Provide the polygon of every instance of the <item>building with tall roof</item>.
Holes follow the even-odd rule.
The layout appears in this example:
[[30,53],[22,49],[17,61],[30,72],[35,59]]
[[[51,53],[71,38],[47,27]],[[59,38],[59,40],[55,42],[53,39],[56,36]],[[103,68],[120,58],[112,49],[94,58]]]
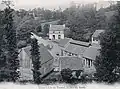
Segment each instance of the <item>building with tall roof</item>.
[[50,24],[49,33],[49,39],[52,40],[64,39],[64,35],[65,25],[54,25]]
[[73,56],[82,57],[82,56],[84,52],[90,45],[90,43],[86,42],[79,41],[75,40],[70,40],[69,43],[68,42],[66,46],[63,50],[62,48],[63,54],[63,56]]
[[[22,49],[19,55],[20,59],[20,65],[21,79],[26,80],[32,80],[33,78],[33,74],[31,69],[34,68],[32,66],[31,51],[30,53],[31,46],[29,46],[22,48]],[[40,54],[41,67],[40,70],[41,74],[41,78],[45,76],[52,71],[53,71],[54,67],[53,69],[53,63],[54,59],[52,55],[51,55],[46,47],[42,44],[38,45],[40,46],[39,50]]]

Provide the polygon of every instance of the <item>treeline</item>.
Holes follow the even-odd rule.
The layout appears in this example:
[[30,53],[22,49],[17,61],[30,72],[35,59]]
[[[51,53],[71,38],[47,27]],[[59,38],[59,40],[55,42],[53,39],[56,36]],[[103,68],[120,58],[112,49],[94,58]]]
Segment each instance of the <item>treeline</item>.
[[[25,23],[19,28],[22,34],[22,29],[25,29],[25,31],[29,31],[33,30],[37,29],[36,30],[41,32],[41,24],[44,22],[52,21],[57,20],[61,20],[57,23],[60,24],[66,24],[66,28],[67,27],[70,29],[65,32],[67,33],[66,36],[69,37],[70,37],[76,40],[86,41],[89,42],[91,37],[91,36],[96,29],[106,29],[109,20],[108,19],[109,14],[106,13],[108,12],[117,10],[115,5],[111,5],[110,7],[106,8],[102,8],[98,10],[95,8],[97,8],[95,4],[91,4],[83,5],[81,4],[77,6],[75,5],[73,5],[68,8],[64,9],[66,10],[61,10],[61,8],[60,8],[57,10],[53,10],[53,11],[42,8],[36,8],[32,10],[27,11],[23,9],[16,11],[16,15],[15,20],[17,25],[20,21],[21,23],[21,19],[25,21]],[[44,33],[44,29],[42,29],[42,33]],[[46,31],[45,34],[47,34]],[[25,37],[20,37],[23,38]],[[49,32],[48,30],[47,32]]]
[[[49,27],[47,23],[45,27],[40,26],[42,25],[40,24],[50,21],[61,20],[57,23],[60,24],[66,24],[66,27],[70,28],[66,30],[65,31],[65,35],[66,37],[70,37],[76,40],[87,41],[87,42],[91,41],[91,36],[96,29],[106,29],[109,21],[108,16],[109,18],[109,14],[107,14],[107,12],[114,11],[116,10],[116,5],[111,5],[110,7],[106,8],[102,8],[98,10],[97,11],[96,6],[95,4],[91,4],[83,5],[81,4],[77,6],[75,5],[70,6],[70,7],[63,10],[60,8],[57,10],[49,10],[42,8],[36,8],[32,10],[28,10],[21,9],[17,11],[14,12],[14,24],[15,28],[17,31],[18,35],[18,39],[23,41],[24,39],[25,43],[29,43],[30,33],[32,31],[41,32],[45,37],[49,31],[49,29],[46,27]],[[111,14],[113,12],[109,13]]]

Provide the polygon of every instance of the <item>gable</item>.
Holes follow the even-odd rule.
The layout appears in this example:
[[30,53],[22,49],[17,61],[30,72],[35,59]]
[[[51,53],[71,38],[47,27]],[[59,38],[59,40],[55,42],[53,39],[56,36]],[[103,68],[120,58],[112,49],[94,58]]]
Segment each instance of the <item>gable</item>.
[[105,31],[106,30],[96,30],[92,36],[93,37],[98,37],[101,33]]

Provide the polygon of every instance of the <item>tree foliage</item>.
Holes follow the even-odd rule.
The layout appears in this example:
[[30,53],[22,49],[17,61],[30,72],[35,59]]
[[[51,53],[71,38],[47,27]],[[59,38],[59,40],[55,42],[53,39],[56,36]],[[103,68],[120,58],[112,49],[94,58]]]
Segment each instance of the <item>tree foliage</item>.
[[61,72],[62,79],[67,82],[69,82],[72,76],[72,70],[68,68],[67,69],[63,69]]
[[41,82],[40,75],[41,75],[40,70],[41,65],[40,58],[39,45],[38,47],[37,39],[33,38],[32,40],[31,38],[31,54],[32,58],[33,70],[32,68],[33,74],[33,78],[35,83],[40,83]]
[[9,7],[8,7],[4,10],[5,14],[4,21],[3,21],[5,33],[6,39],[7,57],[6,56],[7,60],[7,71],[9,76],[9,80],[14,81],[15,81],[19,78],[19,74],[17,70],[19,69],[19,61],[18,56],[17,43],[16,34],[16,30],[14,29],[13,22],[13,14],[14,10]]
[[47,36],[48,32],[49,34],[49,29],[50,25],[49,24],[45,24],[43,28],[43,32],[44,36]]
[[120,70],[118,70],[120,67],[120,46],[119,48],[120,44],[120,33],[119,35],[120,31],[120,11],[119,13],[120,8],[120,4],[118,2],[117,7],[117,13],[114,13],[116,14],[112,17],[111,21],[108,26],[109,26],[107,31],[103,34],[101,35],[100,39],[100,43],[101,47],[100,54],[96,59],[95,63],[96,71],[96,77],[97,77],[99,81],[111,83],[116,82],[120,77]]

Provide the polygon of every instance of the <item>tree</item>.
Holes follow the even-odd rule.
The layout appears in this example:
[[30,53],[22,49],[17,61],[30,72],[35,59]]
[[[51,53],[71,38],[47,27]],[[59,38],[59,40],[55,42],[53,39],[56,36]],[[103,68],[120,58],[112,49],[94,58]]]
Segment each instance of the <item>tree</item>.
[[9,6],[4,10],[5,14],[4,21],[3,21],[5,33],[6,39],[7,54],[7,68],[8,70],[7,71],[9,76],[9,80],[11,81],[15,81],[14,82],[19,78],[19,74],[17,70],[19,69],[19,63],[18,54],[17,43],[16,34],[16,30],[14,29],[13,22],[13,16],[14,10],[10,8],[12,7]]
[[105,31],[105,33],[101,35],[100,39],[100,43],[101,47],[100,54],[96,59],[95,63],[96,73],[96,77],[97,77],[99,81],[104,82],[112,83],[117,81],[118,79],[119,77],[120,79],[120,69],[119,71],[115,71],[120,68],[120,46],[119,48],[120,44],[120,4],[118,1],[117,6],[117,11],[113,17],[112,16],[111,22],[107,25],[109,26],[107,31]]
[[67,69],[63,69],[61,72],[62,79],[67,82],[69,82],[72,76],[72,70],[68,68]]
[[[76,40],[86,41],[85,37],[83,36],[87,36],[84,34],[90,35],[86,33],[88,33],[89,30],[90,33],[94,32],[94,31],[96,27],[96,16],[95,18],[96,12],[96,7],[95,9],[94,5],[90,4],[91,5],[87,4],[89,5],[79,5],[78,7],[74,6],[71,7],[63,11],[64,16],[65,14],[64,19],[66,19],[66,26],[70,28],[71,32],[71,38],[75,39]],[[87,29],[89,28],[89,29],[88,31],[84,31]]]
[[100,42],[101,47],[100,54],[96,59],[95,64],[96,72],[96,76],[100,82],[106,82],[111,83],[117,81],[118,76],[114,73],[114,69],[116,68],[117,64],[117,59],[116,44],[116,36],[113,32],[109,31],[106,31],[103,35],[102,34],[100,38],[101,44]]
[[38,84],[41,82],[40,75],[41,75],[40,70],[41,65],[40,58],[39,46],[37,41],[38,40],[34,38],[32,39],[31,40],[31,54],[32,58],[33,70],[32,68],[33,74],[34,82]]
[[40,24],[38,27],[37,25],[36,31],[38,32],[42,32],[42,26]]
[[49,32],[49,26],[50,28],[49,24],[45,24],[43,28],[43,33],[45,37]]
[[106,29],[106,21],[105,10],[106,9],[102,8],[97,12],[95,18],[96,16],[96,29]]

